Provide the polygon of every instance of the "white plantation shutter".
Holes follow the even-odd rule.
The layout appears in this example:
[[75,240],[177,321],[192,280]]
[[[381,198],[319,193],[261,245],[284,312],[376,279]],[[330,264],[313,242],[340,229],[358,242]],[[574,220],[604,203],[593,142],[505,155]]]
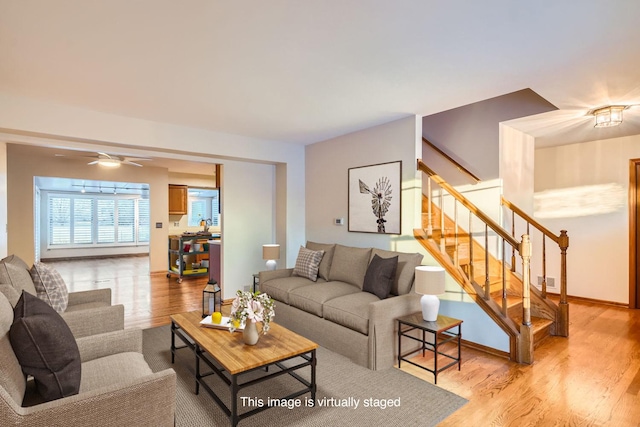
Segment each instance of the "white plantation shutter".
[[216,194],[213,196],[212,201],[212,225],[215,226],[220,226],[220,216],[219,191],[216,191]]
[[117,201],[117,210],[118,224],[117,231],[119,243],[131,243],[135,241],[135,227],[136,223],[135,218],[135,199],[121,199]]
[[140,243],[145,244],[149,243],[150,237],[150,210],[149,199],[140,199],[130,196],[117,196],[65,195],[49,193],[47,199],[47,234],[49,247],[85,247],[89,245],[128,245]]
[[48,205],[49,221],[48,220],[49,230],[49,242],[53,245],[65,245],[71,243],[71,199],[68,197],[50,197]]
[[204,199],[189,199],[189,219],[188,226],[200,226],[200,221],[204,219],[208,219],[206,208],[206,203]]
[[98,199],[97,204],[98,238],[97,243],[115,243],[115,200],[109,199]]
[[93,238],[92,234],[93,226],[93,199],[89,198],[75,198],[73,201],[73,243],[78,244],[89,244],[93,243]]
[[150,239],[150,210],[149,199],[138,199],[138,242],[144,243],[148,243]]

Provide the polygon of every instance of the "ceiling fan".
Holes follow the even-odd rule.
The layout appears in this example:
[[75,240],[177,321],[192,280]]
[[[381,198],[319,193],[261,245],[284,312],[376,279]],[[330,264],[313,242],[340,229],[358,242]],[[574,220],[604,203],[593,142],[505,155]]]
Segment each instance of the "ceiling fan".
[[[97,156],[75,156],[78,157],[83,157],[85,158],[96,159],[88,163],[88,165],[98,165],[109,168],[117,168],[123,164],[130,165],[138,167],[142,167],[142,164],[136,162],[145,161],[149,161],[152,159],[146,158],[141,158],[127,157],[112,155],[102,152],[97,152]],[[67,155],[61,154],[56,154],[56,156],[65,156]]]

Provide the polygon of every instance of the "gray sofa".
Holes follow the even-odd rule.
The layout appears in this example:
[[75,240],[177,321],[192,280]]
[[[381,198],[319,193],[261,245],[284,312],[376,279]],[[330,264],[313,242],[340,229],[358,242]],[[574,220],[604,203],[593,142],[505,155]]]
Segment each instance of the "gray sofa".
[[[420,311],[420,296],[413,292],[414,269],[421,263],[423,255],[418,253],[404,253],[371,248],[361,248],[332,244],[307,242],[306,248],[316,251],[323,250],[324,254],[320,263],[317,281],[294,275],[293,268],[259,272],[260,291],[269,294],[276,302],[274,321],[316,342],[320,345],[347,357],[356,363],[374,370],[390,368],[396,362],[397,344],[397,326],[394,318]],[[377,255],[382,258],[399,257],[392,287],[387,298],[382,299],[371,293],[363,291],[364,278],[370,262]]]
[[47,426],[174,426],[176,378],[175,373],[171,368],[154,374],[142,356],[142,331],[138,329],[121,330],[77,339],[76,343],[80,354],[81,368],[80,390],[78,394],[44,402],[36,389],[32,378],[26,378],[12,345],[10,337],[10,330],[14,317],[14,311],[4,294],[0,292],[0,425]]

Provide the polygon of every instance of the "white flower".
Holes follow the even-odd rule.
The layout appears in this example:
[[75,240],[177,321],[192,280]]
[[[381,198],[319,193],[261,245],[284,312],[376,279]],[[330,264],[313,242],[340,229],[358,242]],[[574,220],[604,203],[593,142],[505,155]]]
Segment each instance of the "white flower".
[[254,293],[246,291],[238,291],[235,298],[232,303],[230,319],[230,332],[235,331],[234,320],[242,324],[248,320],[254,322],[263,322],[263,334],[267,333],[270,327],[269,323],[275,315],[273,299],[266,294],[262,294],[258,292]]

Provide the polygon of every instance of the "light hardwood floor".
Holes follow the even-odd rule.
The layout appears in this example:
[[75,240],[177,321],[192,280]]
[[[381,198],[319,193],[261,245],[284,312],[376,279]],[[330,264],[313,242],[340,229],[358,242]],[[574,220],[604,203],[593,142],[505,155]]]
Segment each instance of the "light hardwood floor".
[[[570,338],[550,337],[535,351],[535,362],[531,365],[521,365],[471,349],[463,348],[461,372],[452,367],[439,375],[438,386],[469,399],[467,404],[443,422],[444,426],[640,426],[640,311],[614,306],[581,301],[570,301]],[[202,289],[207,279],[185,280],[179,285],[174,278],[169,279],[163,274],[149,275],[147,257],[79,261],[59,261],[51,264],[61,273],[71,291],[108,287],[113,289],[113,302],[125,304],[125,326],[145,328],[169,323],[170,314],[201,308]],[[401,369],[433,384],[432,374],[404,363]],[[247,285],[251,284],[251,274],[247,273]]]

